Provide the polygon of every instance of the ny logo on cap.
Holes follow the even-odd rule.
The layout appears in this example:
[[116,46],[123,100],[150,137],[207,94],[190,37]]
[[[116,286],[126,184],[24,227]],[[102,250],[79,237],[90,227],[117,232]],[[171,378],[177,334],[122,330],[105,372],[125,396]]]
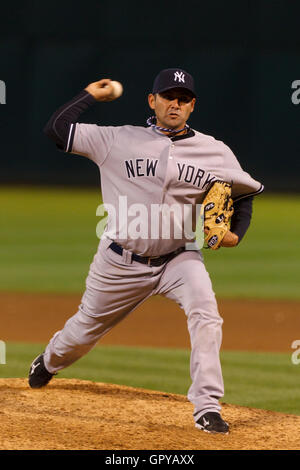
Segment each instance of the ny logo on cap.
[[182,82],[185,83],[185,76],[183,72],[176,71],[174,74],[174,81]]

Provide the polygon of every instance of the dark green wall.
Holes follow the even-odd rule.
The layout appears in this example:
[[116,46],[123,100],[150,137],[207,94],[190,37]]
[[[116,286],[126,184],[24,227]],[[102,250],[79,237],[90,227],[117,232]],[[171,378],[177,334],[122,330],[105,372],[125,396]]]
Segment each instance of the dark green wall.
[[92,81],[106,77],[121,81],[124,86],[124,96],[112,103],[99,104],[83,116],[82,121],[112,125],[131,124],[144,125],[149,113],[146,98],[155,76],[163,67],[182,67],[194,75],[198,93],[197,107],[189,124],[198,130],[212,135],[228,144],[237,155],[243,167],[272,190],[299,189],[299,159],[300,149],[299,128],[300,106],[292,103],[292,82],[300,78],[300,36],[299,31],[300,3],[292,1],[199,1],[147,2],[135,1],[123,2],[54,0],[50,3],[34,1],[15,2],[13,6],[1,5],[0,34],[0,79],[5,81],[7,89],[7,104],[0,105],[1,161],[0,182],[87,184],[97,184],[99,179],[97,166],[82,157],[70,156],[57,151],[55,147],[43,134],[42,129],[53,111]]

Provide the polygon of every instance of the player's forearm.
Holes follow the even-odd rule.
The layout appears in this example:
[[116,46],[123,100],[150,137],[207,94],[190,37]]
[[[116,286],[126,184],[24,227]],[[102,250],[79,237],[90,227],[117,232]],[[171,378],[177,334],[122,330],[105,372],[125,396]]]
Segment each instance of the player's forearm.
[[231,220],[231,232],[235,233],[239,238],[239,243],[244,236],[247,231],[249,227],[252,215],[252,210],[253,196],[250,196],[234,203],[234,213]]
[[67,151],[72,147],[72,142],[75,129],[75,124],[80,116],[80,115],[97,102],[93,96],[85,90],[83,90],[71,100],[59,108],[51,117],[44,129],[44,133],[53,141],[54,141],[59,149]]

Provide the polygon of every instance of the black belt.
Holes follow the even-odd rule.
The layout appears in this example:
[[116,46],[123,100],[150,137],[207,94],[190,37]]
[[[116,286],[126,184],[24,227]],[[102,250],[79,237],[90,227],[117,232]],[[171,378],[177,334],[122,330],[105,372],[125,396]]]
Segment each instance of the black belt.
[[[136,261],[140,263],[155,266],[160,266],[166,262],[171,260],[173,257],[186,250],[184,249],[186,248],[182,247],[173,252],[168,254],[157,257],[144,257],[137,255],[134,253],[132,253],[132,260]],[[109,247],[110,249],[122,256],[123,250],[121,246],[114,242],[112,242]]]

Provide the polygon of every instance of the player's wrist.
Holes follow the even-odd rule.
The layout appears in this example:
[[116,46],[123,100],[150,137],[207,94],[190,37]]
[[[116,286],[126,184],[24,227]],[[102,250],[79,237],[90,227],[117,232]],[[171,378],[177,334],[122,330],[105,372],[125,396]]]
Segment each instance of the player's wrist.
[[97,96],[97,94],[94,88],[92,87],[94,86],[89,85],[83,90],[85,91],[97,101],[98,101]]
[[237,234],[228,230],[225,235],[220,245],[224,247],[233,247],[237,245],[239,241],[239,238]]
[[231,232],[233,240],[236,242],[236,245],[239,241],[239,237],[235,232]]

